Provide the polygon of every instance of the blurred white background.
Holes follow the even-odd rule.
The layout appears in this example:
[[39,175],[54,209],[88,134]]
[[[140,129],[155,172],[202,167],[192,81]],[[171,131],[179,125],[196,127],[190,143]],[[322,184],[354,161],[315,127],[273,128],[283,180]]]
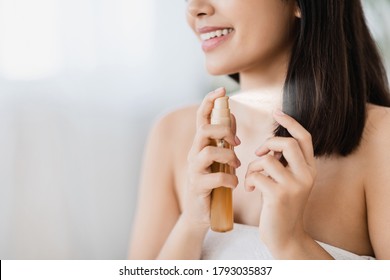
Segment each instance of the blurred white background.
[[[212,78],[205,72],[201,50],[185,21],[185,0],[160,1],[156,0],[0,0],[0,259],[125,259],[127,254],[128,241],[136,199],[138,176],[142,159],[142,151],[149,128],[156,118],[169,110],[199,101],[210,90],[225,84],[233,91],[235,86],[225,77]],[[366,1],[367,16],[382,49],[388,50],[390,45],[389,18],[385,16],[390,10],[389,0]]]

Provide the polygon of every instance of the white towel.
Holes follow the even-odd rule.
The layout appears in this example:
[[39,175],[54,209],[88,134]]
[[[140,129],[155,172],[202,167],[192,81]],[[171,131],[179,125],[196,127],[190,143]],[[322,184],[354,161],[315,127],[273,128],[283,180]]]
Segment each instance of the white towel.
[[[210,230],[207,234],[203,246],[202,255],[202,259],[225,260],[252,260],[257,259],[270,260],[274,259],[271,254],[259,238],[258,227],[239,224],[235,224],[232,231],[225,233],[217,233]],[[339,260],[355,260],[374,259],[373,257],[367,256],[360,256],[342,249],[321,242],[317,242],[333,257]]]

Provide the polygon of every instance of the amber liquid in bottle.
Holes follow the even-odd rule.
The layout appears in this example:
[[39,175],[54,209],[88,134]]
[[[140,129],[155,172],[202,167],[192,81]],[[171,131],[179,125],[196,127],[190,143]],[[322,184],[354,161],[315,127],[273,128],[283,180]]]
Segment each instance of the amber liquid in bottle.
[[[233,212],[232,189],[222,186],[214,189],[211,194],[210,215],[210,226],[213,231],[220,232],[226,232],[233,229]],[[214,107],[211,117],[211,124],[216,124],[225,125],[230,127],[230,112],[228,104],[228,97],[222,97],[215,100]],[[235,170],[230,165],[214,162],[211,167],[211,172],[215,173],[220,172],[234,174]],[[234,149],[230,144],[223,140],[214,140],[212,144],[213,146],[230,149]]]

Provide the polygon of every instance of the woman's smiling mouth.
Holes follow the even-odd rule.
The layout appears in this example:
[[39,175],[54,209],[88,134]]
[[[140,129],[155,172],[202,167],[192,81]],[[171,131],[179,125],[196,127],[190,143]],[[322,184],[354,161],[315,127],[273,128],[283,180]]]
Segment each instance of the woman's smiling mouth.
[[198,30],[200,34],[200,38],[202,41],[202,48],[204,52],[207,52],[212,50],[228,39],[230,37],[229,35],[235,30],[232,28],[210,27],[199,28]]
[[204,41],[218,37],[225,36],[232,32],[234,30],[231,28],[226,28],[224,29],[218,29],[218,30],[205,33],[202,33],[200,36],[201,40]]

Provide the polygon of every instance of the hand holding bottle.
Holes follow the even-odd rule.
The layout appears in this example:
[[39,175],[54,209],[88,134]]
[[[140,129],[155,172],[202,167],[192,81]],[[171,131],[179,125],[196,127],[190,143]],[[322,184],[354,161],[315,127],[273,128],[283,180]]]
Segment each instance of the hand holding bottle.
[[235,122],[233,114],[231,127],[210,123],[211,113],[216,99],[225,96],[225,90],[221,88],[208,94],[204,99],[197,112],[197,128],[195,137],[192,146],[188,155],[188,180],[185,197],[186,200],[184,206],[183,216],[191,223],[206,229],[210,226],[210,196],[213,189],[223,186],[233,189],[238,185],[237,175],[220,172],[212,173],[211,168],[214,162],[224,163],[234,168],[240,167],[240,162],[232,149],[220,147],[212,146],[214,139],[220,139],[225,141],[232,146],[236,146],[240,143],[239,139],[235,136]]

